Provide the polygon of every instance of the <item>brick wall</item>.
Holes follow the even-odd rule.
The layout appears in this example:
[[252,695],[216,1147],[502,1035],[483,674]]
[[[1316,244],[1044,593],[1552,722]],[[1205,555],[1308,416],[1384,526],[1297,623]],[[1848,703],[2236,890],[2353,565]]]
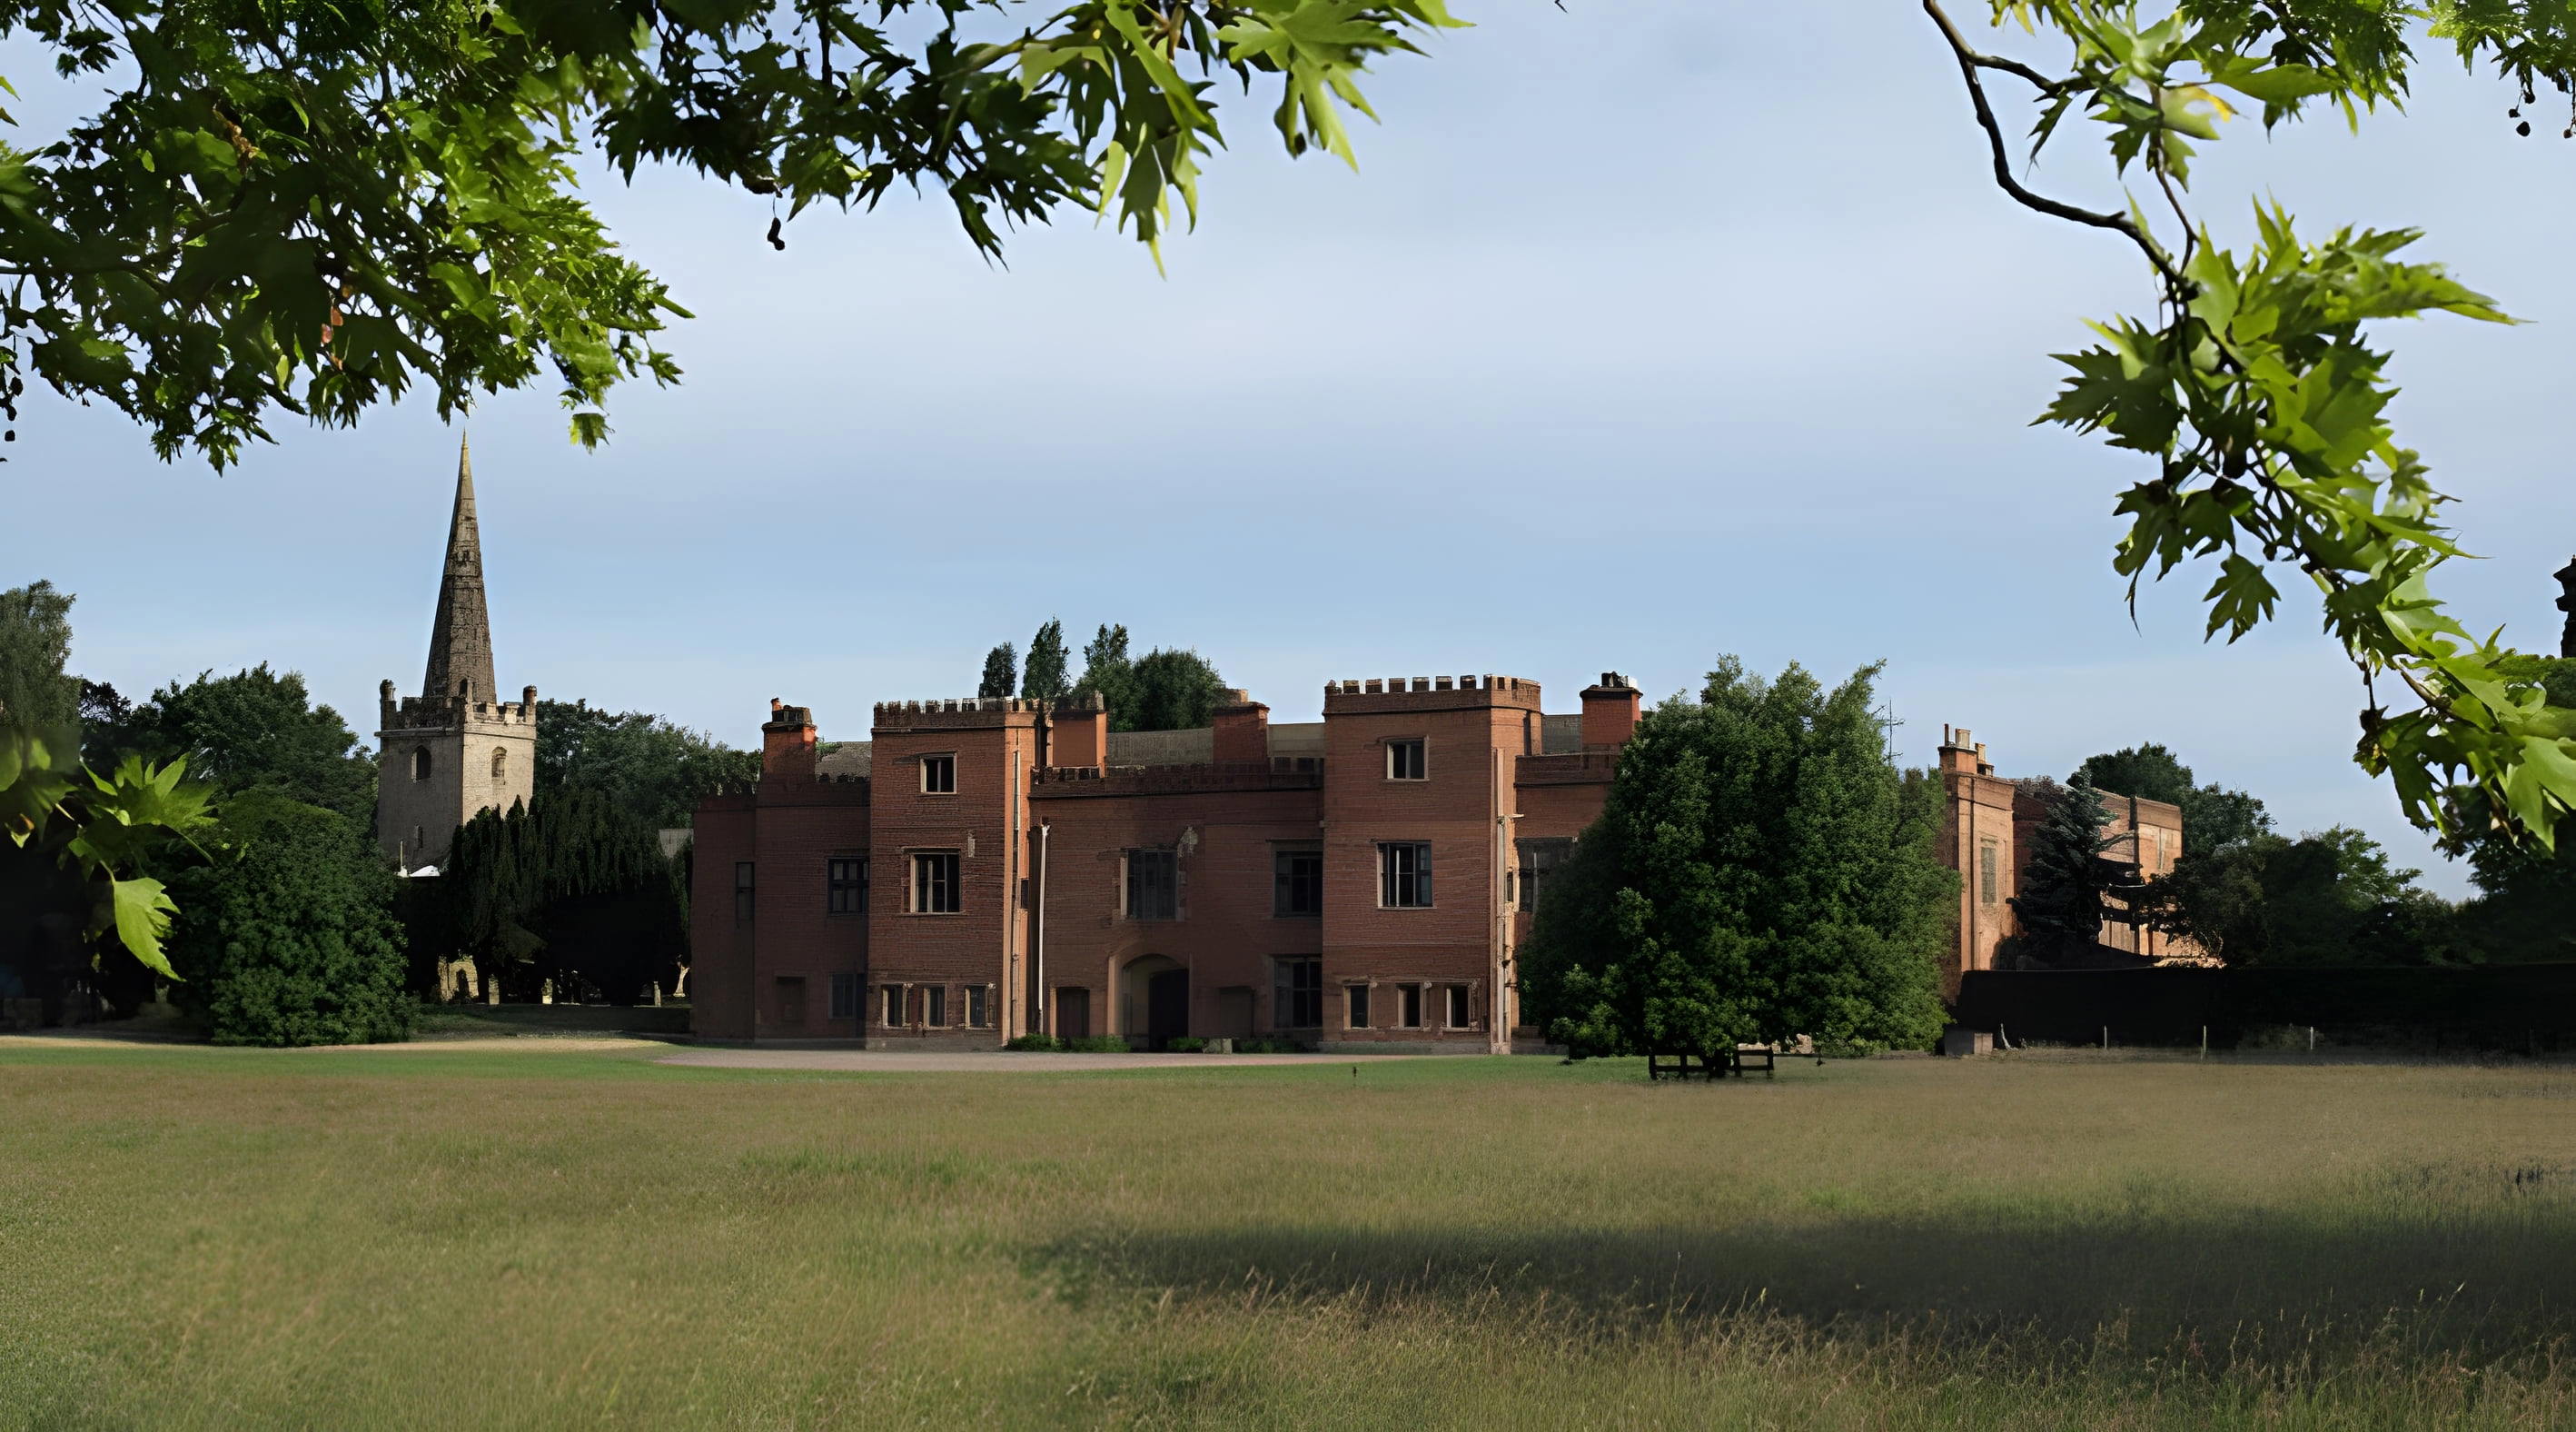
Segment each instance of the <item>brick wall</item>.
[[[1062,729],[1089,716],[1010,700],[886,704],[875,708],[870,778],[816,780],[810,713],[782,706],[765,732],[765,774],[757,794],[712,797],[699,811],[692,916],[698,1033],[712,1039],[864,1038],[875,1047],[988,1046],[1027,1028],[1038,997],[1033,912],[1019,882],[1036,877],[1044,821],[1046,991],[1082,990],[1089,1034],[1146,1034],[1153,972],[1186,976],[1187,1033],[1277,1038],[1279,961],[1321,960],[1323,1023],[1287,1031],[1304,1042],[1481,1051],[1493,1045],[1497,964],[1510,946],[1498,876],[1513,862],[1511,840],[1576,835],[1597,816],[1616,760],[1612,749],[1541,758],[1537,684],[1473,677],[1334,684],[1309,755],[1274,759],[1258,704],[1234,700],[1208,750],[1252,758],[1136,768],[1098,766],[1097,744]],[[1386,908],[1380,900],[1379,844],[1425,841],[1432,847],[1433,901],[1427,909]],[[1172,851],[1178,875],[1176,919],[1127,918],[1125,856],[1137,850]],[[958,914],[910,910],[910,855],[954,850],[962,879]],[[1276,906],[1276,857],[1301,848],[1323,856],[1323,913],[1283,917]],[[865,915],[827,911],[826,861],[860,853],[871,862]],[[1423,779],[1390,779],[1388,741],[1425,742]],[[861,1016],[835,1021],[827,1014],[833,975],[860,977]],[[746,859],[755,867],[754,919],[734,921],[733,868]],[[1093,758],[1080,770],[1036,767],[1045,721],[1051,748]],[[1347,1028],[1345,987],[1374,990],[1368,1027]],[[954,792],[924,790],[923,760],[953,758]],[[991,990],[990,1027],[961,1027],[971,987]],[[922,989],[946,990],[948,1027],[924,1028]],[[1419,1028],[1399,1025],[1406,985],[1421,987]],[[882,1023],[886,986],[904,990],[899,1025]],[[1468,990],[1467,1019],[1452,1027],[1446,990]]]
[[[1086,990],[1089,1034],[1145,1033],[1145,1014],[1123,974],[1156,956],[1173,961],[1188,974],[1191,1034],[1268,1037],[1274,1035],[1273,970],[1275,959],[1321,954],[1323,921],[1315,917],[1281,917],[1274,912],[1274,855],[1283,850],[1318,847],[1321,794],[1315,781],[1291,779],[1264,789],[1124,794],[1116,782],[1041,785],[1035,816],[1046,824],[1045,979],[1050,1001],[1067,986]],[[1177,920],[1130,920],[1123,911],[1126,853],[1133,850],[1173,850],[1179,873]],[[1074,1032],[1052,1020],[1053,1032]]]
[[[1025,876],[1029,773],[1036,759],[1038,713],[1034,702],[887,703],[876,708],[871,842],[881,868],[871,887],[868,919],[878,933],[868,978],[873,989],[868,1028],[871,1041],[995,1045],[1025,1026],[1027,928],[1019,882]],[[914,855],[954,851],[961,884],[957,914],[916,912],[910,899]],[[938,755],[954,759],[954,792],[924,791],[923,760]],[[970,986],[988,990],[987,1025],[975,1029],[965,1024]],[[890,984],[909,987],[900,1024],[886,1024],[883,989]],[[944,1023],[928,1024],[923,990],[944,989]]]
[[[1506,678],[1415,679],[1397,683],[1339,683],[1328,687],[1324,705],[1326,740],[1324,926],[1324,1044],[1456,1044],[1482,1048],[1490,1043],[1502,940],[1498,821],[1512,792],[1511,777],[1540,707],[1538,684]],[[1381,847],[1389,842],[1428,843],[1432,852],[1433,900],[1429,908],[1390,908],[1381,901]],[[1389,778],[1388,744],[1419,739],[1425,744],[1421,780]],[[1351,1027],[1344,988],[1356,984],[1370,988],[1367,1028]],[[1470,988],[1467,1028],[1449,1028],[1446,987]],[[1418,1027],[1404,1026],[1405,986],[1421,987]]]

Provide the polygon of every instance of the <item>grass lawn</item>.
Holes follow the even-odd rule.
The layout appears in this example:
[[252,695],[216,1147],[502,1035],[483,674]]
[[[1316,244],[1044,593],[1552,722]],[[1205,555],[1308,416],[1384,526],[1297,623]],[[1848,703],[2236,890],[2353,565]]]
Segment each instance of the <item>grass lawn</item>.
[[2576,1425],[2576,1070],[2047,1058],[1791,1065],[1775,1083],[1650,1087],[1639,1064],[1465,1059],[1119,1073],[860,1076],[662,1068],[661,1050],[517,1052],[0,1049],[0,1427],[1632,1426],[1820,1428]]

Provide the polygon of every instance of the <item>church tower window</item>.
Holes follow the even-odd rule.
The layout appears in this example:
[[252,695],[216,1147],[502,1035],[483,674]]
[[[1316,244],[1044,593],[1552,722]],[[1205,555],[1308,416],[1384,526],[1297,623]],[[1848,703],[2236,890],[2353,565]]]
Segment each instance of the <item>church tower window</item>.
[[427,747],[419,747],[412,752],[411,769],[412,780],[425,781],[429,779],[432,769],[432,757]]
[[507,768],[507,749],[497,748],[492,753],[490,770],[492,779],[496,782],[505,779]]

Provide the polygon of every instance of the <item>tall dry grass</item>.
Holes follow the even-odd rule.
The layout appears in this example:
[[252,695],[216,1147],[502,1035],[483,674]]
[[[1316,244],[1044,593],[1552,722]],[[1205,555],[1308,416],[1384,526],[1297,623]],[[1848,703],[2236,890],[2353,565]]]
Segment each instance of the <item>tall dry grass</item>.
[[2576,1074],[2564,1069],[2120,1060],[1876,1061],[1789,1068],[1776,1083],[1651,1087],[1634,1065],[1465,1060],[1122,1074],[829,1077],[664,1069],[627,1054],[50,1050],[0,1053],[0,1426],[1015,1426],[2540,1427],[2576,1423],[2576,1376],[2566,1364],[2576,1246]]

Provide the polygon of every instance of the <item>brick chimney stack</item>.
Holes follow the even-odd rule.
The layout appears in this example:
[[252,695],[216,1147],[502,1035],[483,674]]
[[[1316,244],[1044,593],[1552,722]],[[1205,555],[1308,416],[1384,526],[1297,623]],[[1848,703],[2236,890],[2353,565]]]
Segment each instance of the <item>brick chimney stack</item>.
[[817,777],[816,729],[809,708],[786,705],[775,697],[771,703],[771,719],[763,725],[762,779],[766,783],[812,783]]
[[1638,722],[1641,694],[1621,673],[1604,672],[1598,684],[1581,691],[1581,733],[1585,750],[1618,749],[1630,739]]
[[1243,689],[1231,689],[1213,711],[1212,760],[1219,763],[1265,763],[1269,760],[1267,730],[1268,706],[1252,701]]
[[1953,728],[1945,723],[1943,743],[1939,751],[1939,767],[1942,771],[1992,776],[1994,768],[1987,757],[1985,745],[1973,741],[1972,732],[1967,728]]
[[1105,765],[1108,718],[1102,696],[1096,692],[1058,698],[1051,716],[1051,732],[1048,760],[1057,767],[1097,767]]

